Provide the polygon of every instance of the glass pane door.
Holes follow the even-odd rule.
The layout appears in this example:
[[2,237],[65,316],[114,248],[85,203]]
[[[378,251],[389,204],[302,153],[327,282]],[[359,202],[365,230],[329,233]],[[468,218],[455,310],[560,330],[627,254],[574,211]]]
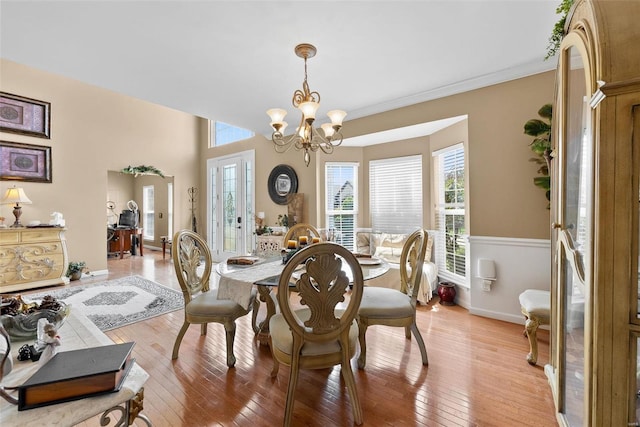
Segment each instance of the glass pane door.
[[239,187],[240,182],[239,175],[239,166],[235,163],[222,165],[222,190],[221,192],[222,198],[221,202],[222,206],[222,247],[223,257],[235,255],[238,253],[241,243],[239,236],[241,218],[239,215],[241,198],[240,200],[241,191]]
[[565,53],[566,69],[566,96],[564,106],[565,132],[563,144],[559,145],[560,153],[560,210],[561,228],[558,234],[558,288],[562,327],[561,331],[560,362],[562,375],[560,377],[560,411],[564,414],[567,424],[571,426],[582,426],[585,421],[585,387],[589,379],[585,377],[586,355],[590,354],[585,337],[589,336],[590,294],[590,282],[592,274],[591,255],[593,173],[592,169],[593,153],[592,141],[589,131],[590,109],[587,103],[585,72],[580,54],[576,48],[571,48]]
[[570,426],[583,426],[584,403],[585,341],[585,304],[584,281],[575,269],[575,263],[570,262],[566,255],[572,252],[569,248],[565,248],[562,261],[564,267],[561,273],[565,293],[563,304],[563,310],[565,317],[563,328],[563,347],[564,380],[562,385],[564,413]]
[[253,152],[246,152],[228,157],[211,159],[207,162],[209,173],[208,191],[210,195],[208,203],[209,241],[212,251],[212,255],[215,261],[221,261],[229,257],[250,253],[253,249],[253,205],[254,201]]

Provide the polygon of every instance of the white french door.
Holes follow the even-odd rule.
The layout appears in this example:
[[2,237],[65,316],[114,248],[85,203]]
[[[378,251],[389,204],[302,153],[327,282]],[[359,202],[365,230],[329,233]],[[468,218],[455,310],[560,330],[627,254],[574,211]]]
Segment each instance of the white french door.
[[254,151],[249,151],[207,160],[208,182],[207,203],[208,239],[214,260],[221,261],[230,257],[250,253],[253,248],[253,231],[254,191]]

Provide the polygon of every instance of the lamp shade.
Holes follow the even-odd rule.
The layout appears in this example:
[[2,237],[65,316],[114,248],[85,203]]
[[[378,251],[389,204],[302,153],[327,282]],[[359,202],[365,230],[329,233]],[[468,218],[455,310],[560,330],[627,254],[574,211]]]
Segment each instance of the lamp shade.
[[21,203],[24,204],[32,204],[32,202],[26,195],[23,188],[12,187],[14,188],[8,188],[2,201],[2,204],[17,204]]
[[334,126],[342,126],[343,119],[344,119],[347,114],[345,111],[339,110],[332,110],[327,113]]
[[315,114],[319,107],[319,103],[312,101],[301,102],[298,108],[300,109],[304,116],[305,120],[314,119],[315,119]]
[[270,117],[271,118],[271,122],[275,124],[282,123],[287,113],[284,109],[282,109],[275,108],[267,111],[267,113]]
[[325,123],[321,125],[322,130],[323,128],[324,133],[327,138],[331,137],[334,133],[335,132],[334,129],[330,123]]

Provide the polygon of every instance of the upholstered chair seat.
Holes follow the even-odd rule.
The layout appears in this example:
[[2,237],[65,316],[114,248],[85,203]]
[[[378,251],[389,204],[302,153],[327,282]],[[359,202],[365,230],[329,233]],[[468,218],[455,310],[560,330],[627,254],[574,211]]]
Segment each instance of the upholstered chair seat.
[[359,311],[360,316],[372,318],[382,318],[411,317],[415,310],[411,303],[411,298],[405,294],[394,289],[371,287],[367,287],[363,293],[363,297]]
[[[218,289],[212,289],[208,292],[202,293],[193,299],[185,306],[185,310],[189,315],[196,316],[208,316],[213,309],[220,315],[235,316],[233,315],[239,316],[245,311],[239,304],[232,300],[223,299],[219,300],[217,297]],[[257,290],[252,288],[251,295],[252,300],[256,298],[257,294]]]
[[[282,314],[277,314],[272,317],[270,323],[271,331],[271,339],[272,345],[276,346],[277,350],[290,355],[293,344],[293,337]],[[340,348],[338,340],[326,342],[309,342],[304,345],[301,351],[301,356],[316,356],[320,355],[340,352]],[[358,332],[357,322],[354,320],[349,332],[349,347],[350,351],[349,358],[354,357],[357,346]],[[311,316],[311,311],[307,309],[296,310],[296,315],[301,321],[305,322],[309,320]],[[338,309],[335,316],[339,317],[341,313]]]
[[545,290],[531,289],[527,289],[519,295],[519,301],[521,305],[521,313],[526,317],[524,335],[528,338],[530,346],[530,350],[527,356],[527,360],[530,365],[536,365],[538,353],[537,336],[537,331],[540,325],[550,325],[551,307],[551,299],[550,292]]
[[197,234],[188,230],[180,230],[174,236],[172,246],[172,257],[177,278],[181,288],[185,302],[184,311],[184,322],[176,338],[172,354],[172,359],[178,359],[180,346],[184,336],[191,324],[201,324],[201,335],[207,335],[207,323],[219,323],[224,326],[226,339],[227,361],[227,367],[235,367],[236,360],[233,350],[236,326],[235,320],[254,310],[253,320],[255,324],[255,314],[259,307],[256,288],[251,290],[251,296],[245,308],[232,299],[219,299],[218,289],[210,287],[210,278],[212,267],[212,256],[206,241]]
[[[294,401],[300,369],[322,369],[340,365],[341,374],[349,396],[355,424],[362,425],[362,413],[350,361],[355,356],[358,340],[358,326],[355,320],[363,291],[363,277],[362,270],[355,256],[343,246],[329,242],[310,245],[296,253],[288,262],[279,279],[277,296],[280,313],[271,317],[269,324],[271,349],[274,363],[271,374],[272,378],[277,377],[280,363],[291,366],[290,370],[283,426],[291,426]],[[350,282],[342,268],[343,263],[348,263],[354,279]],[[305,267],[304,272],[293,274],[302,262]],[[306,389],[299,392],[310,393]]]
[[417,298],[428,241],[428,235],[425,230],[419,229],[412,233],[404,242],[399,261],[401,283],[400,290],[368,286],[363,291],[363,295],[357,316],[359,329],[360,354],[358,360],[358,367],[363,370],[366,365],[367,346],[366,341],[366,333],[369,326],[379,325],[405,328],[405,338],[410,339],[413,332],[420,351],[423,365],[428,365],[428,357],[424,342],[416,322],[416,312]]

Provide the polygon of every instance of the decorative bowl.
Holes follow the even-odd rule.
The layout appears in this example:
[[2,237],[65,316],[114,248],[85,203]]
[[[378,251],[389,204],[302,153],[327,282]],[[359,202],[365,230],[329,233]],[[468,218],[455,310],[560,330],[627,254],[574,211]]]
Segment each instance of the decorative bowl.
[[[54,300],[54,304],[50,305],[45,305],[43,300],[42,306],[52,308],[42,308],[36,303],[25,304],[19,296],[18,299],[22,305],[19,311],[0,315],[0,322],[12,339],[12,340],[27,340],[37,338],[37,326],[39,319],[44,318],[55,325],[56,329],[60,328],[64,322],[70,311],[70,306],[61,301]],[[2,299],[3,313],[6,313],[7,299]]]

